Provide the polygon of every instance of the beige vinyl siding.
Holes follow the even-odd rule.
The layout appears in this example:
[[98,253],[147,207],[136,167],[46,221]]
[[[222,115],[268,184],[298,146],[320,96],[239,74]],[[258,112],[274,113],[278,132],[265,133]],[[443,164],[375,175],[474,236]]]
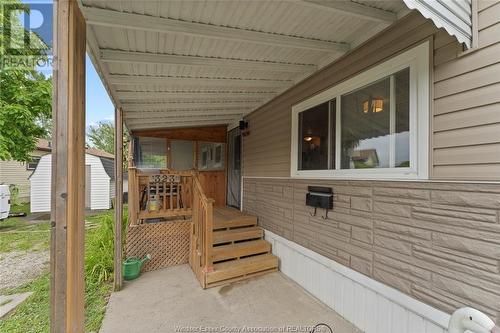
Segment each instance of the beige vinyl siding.
[[250,135],[243,138],[244,176],[290,177],[291,106],[359,73],[406,49],[423,41],[435,34],[438,30],[429,20],[425,20],[420,14],[413,12],[394,25],[331,64],[319,72],[312,75],[246,117],[249,123]]
[[500,39],[500,1],[480,1],[478,8],[478,48],[450,58],[442,62],[435,62],[441,53],[439,48],[434,51],[434,107],[432,160],[433,164],[432,179],[500,180]]
[[[30,187],[29,178],[33,172],[33,170],[26,170],[26,164],[22,162],[12,161],[0,161],[0,184],[5,184],[10,185],[15,184],[19,189],[19,201],[25,202],[30,200]],[[30,155],[35,156],[41,156],[47,154],[47,152],[43,151],[36,150]]]
[[500,26],[500,1],[491,2],[487,5],[481,2],[478,13],[479,49],[464,52],[461,45],[443,29],[439,30],[417,13],[413,13],[350,53],[298,84],[248,116],[251,132],[243,141],[244,169],[244,176],[275,177],[290,177],[291,106],[324,90],[428,38],[433,38],[433,68],[432,75],[434,84],[432,88],[433,96],[431,124],[430,179],[465,180],[500,180],[500,157],[495,145],[500,143],[500,39],[500,32],[495,33]]

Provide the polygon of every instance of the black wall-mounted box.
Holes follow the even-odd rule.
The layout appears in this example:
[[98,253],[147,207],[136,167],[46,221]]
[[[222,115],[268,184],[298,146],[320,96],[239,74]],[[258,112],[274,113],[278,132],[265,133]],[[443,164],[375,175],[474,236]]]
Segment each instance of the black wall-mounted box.
[[321,208],[329,210],[333,209],[333,189],[328,187],[308,186],[308,192],[306,195],[306,205],[312,207]]

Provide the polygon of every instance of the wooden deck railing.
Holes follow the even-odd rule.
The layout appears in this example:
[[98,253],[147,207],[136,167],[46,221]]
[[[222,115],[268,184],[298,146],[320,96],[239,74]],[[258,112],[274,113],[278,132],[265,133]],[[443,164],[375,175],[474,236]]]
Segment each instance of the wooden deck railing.
[[167,170],[162,170],[158,173],[154,173],[143,172],[135,168],[129,168],[129,211],[130,221],[131,225],[140,223],[146,219],[179,217],[192,215],[192,192],[193,172],[178,172]]
[[206,287],[205,273],[210,272],[213,268],[212,252],[213,236],[213,213],[214,199],[206,197],[197,174],[193,172],[178,172],[163,170],[154,174],[143,172],[133,167],[129,167],[129,217],[131,225],[140,224],[146,219],[178,217],[185,216],[191,217],[189,264],[203,288]]
[[193,195],[192,218],[192,223],[190,239],[190,253],[189,262],[191,267],[203,288],[206,287],[205,273],[209,272],[213,269],[212,256],[213,232],[213,208],[214,200],[206,197],[198,178],[194,175],[193,180]]

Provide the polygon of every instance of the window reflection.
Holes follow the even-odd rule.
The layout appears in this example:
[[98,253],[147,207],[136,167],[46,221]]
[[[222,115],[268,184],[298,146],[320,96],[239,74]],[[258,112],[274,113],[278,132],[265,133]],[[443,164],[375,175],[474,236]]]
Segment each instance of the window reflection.
[[328,169],[328,150],[329,110],[328,103],[324,103],[308,110],[299,113],[299,140],[298,145],[299,149],[298,160],[298,170],[321,170]]
[[386,78],[375,83],[341,97],[341,142],[342,148],[341,165],[342,169],[381,168],[386,168],[390,166],[390,137],[390,79]]
[[[393,75],[341,97],[341,169],[349,169],[404,167],[410,167],[409,146],[409,70],[408,68]],[[393,96],[391,96],[391,80],[393,80]]]

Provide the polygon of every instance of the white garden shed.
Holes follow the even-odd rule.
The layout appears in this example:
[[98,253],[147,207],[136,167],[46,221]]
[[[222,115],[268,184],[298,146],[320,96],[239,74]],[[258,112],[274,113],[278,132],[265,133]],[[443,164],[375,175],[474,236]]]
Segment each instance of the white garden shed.
[[[85,185],[86,189],[85,198],[85,208],[92,210],[111,209],[111,198],[115,196],[112,190],[114,186],[114,180],[113,155],[107,153],[102,151],[90,148],[86,150],[85,159],[85,166],[86,180]],[[31,205],[30,209],[32,213],[37,212],[50,212],[51,208],[51,184],[52,174],[51,169],[52,161],[52,157],[50,154],[42,157],[30,178],[31,198]]]

